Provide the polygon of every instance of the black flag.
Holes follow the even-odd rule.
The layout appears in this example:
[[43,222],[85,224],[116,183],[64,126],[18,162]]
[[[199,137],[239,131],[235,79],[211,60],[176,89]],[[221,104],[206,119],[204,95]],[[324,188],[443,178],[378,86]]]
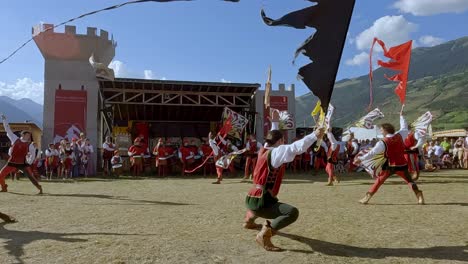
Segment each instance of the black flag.
[[307,27],[315,27],[316,33],[308,38],[296,51],[295,58],[301,53],[310,58],[313,62],[299,69],[299,76],[310,90],[320,99],[324,111],[327,110],[331,97],[336,77],[350,22],[354,7],[355,0],[314,0],[309,2],[317,2],[317,5],[305,8],[288,14],[276,20],[269,18],[262,9],[261,14],[264,22],[270,26],[288,26],[303,30]]

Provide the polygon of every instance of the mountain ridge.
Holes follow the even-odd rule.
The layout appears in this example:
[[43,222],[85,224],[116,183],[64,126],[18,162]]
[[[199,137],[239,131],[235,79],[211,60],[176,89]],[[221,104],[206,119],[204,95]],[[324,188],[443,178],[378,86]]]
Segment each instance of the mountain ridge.
[[[468,37],[463,37],[432,47],[422,47],[413,49],[412,54],[407,92],[407,101],[405,111],[410,121],[414,120],[426,111],[431,111],[434,116],[433,127],[437,129],[443,129],[462,128],[468,125],[468,109],[467,105],[468,97]],[[344,127],[348,126],[367,113],[366,109],[369,103],[369,78],[367,74],[358,77],[344,79],[336,82],[331,102],[336,109],[333,119],[334,125]],[[393,73],[387,69],[379,68],[373,71],[374,77],[374,103],[372,108],[379,107],[386,116],[382,121],[397,123],[399,110],[401,106],[397,97],[393,92],[397,84],[386,79],[383,75]],[[296,98],[296,123],[309,126],[313,125],[310,113],[317,100],[313,94],[309,93]]]

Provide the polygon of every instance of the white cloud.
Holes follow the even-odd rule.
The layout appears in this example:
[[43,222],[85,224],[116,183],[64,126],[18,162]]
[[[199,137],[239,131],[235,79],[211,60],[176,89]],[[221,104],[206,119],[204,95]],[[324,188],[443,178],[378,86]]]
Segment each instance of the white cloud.
[[131,75],[126,64],[121,61],[117,60],[113,60],[109,65],[109,68],[113,69],[115,74],[115,77],[121,78],[136,77],[134,76],[129,76]]
[[362,32],[357,36],[355,40],[356,46],[359,50],[369,50],[373,41],[374,37],[376,37],[384,41],[388,47],[394,46],[405,42],[411,39],[410,36],[411,33],[417,31],[418,27],[417,25],[408,21],[401,15],[397,16],[385,16],[378,19],[374,22],[372,26]]
[[355,66],[361,65],[365,64],[369,62],[369,54],[366,52],[362,52],[356,55],[351,59],[346,60],[346,65]]
[[468,10],[468,0],[399,0],[392,6],[398,9],[404,13],[410,13],[416,16],[425,16],[438,14],[445,13],[462,13]]
[[144,70],[144,79],[154,79],[155,77],[152,71],[153,70]]
[[113,69],[115,74],[115,77],[120,78],[135,78],[154,79],[158,79],[165,80],[165,77],[159,78],[156,76],[152,70],[145,70],[142,72],[136,72],[131,69],[127,65],[127,64],[121,61],[117,60],[113,60],[109,65],[109,68]]
[[427,35],[420,37],[418,43],[422,45],[423,46],[427,46],[432,47],[440,44],[444,42],[444,39],[436,37],[430,35]]
[[232,83],[232,82],[223,78],[221,80],[222,83]]
[[7,84],[9,83],[0,82],[0,96],[7,96],[14,99],[19,100],[17,99],[27,98],[32,100],[42,105],[43,105],[44,86],[44,82],[35,82],[31,79],[26,77],[18,80],[14,83]]

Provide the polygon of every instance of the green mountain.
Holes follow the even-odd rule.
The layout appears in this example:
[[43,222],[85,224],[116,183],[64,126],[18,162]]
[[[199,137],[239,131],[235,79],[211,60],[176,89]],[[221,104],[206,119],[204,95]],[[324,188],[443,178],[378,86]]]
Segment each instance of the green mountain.
[[[427,48],[417,48],[413,50],[410,69],[405,112],[408,121],[412,121],[428,110],[434,115],[433,128],[437,130],[468,127],[468,36],[433,47]],[[365,75],[357,78],[342,80],[336,83],[331,102],[336,108],[332,122],[334,126],[344,127],[353,123],[365,114],[369,101],[369,76]],[[372,108],[379,107],[386,116],[382,121],[398,124],[399,111],[401,106],[398,98],[394,93],[395,83],[384,78],[384,74],[393,74],[387,70],[380,68],[374,71],[374,102]],[[313,125],[310,113],[315,105],[317,98],[310,93],[296,98],[296,120],[298,124],[304,124],[304,119],[307,126]]]

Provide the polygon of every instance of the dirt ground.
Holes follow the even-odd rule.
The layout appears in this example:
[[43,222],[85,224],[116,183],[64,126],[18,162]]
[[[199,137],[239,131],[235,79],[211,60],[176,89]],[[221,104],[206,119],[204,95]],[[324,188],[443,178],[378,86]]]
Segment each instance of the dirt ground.
[[266,252],[255,244],[254,240],[257,230],[245,230],[241,227],[244,214],[244,197],[250,184],[240,182],[240,178],[228,178],[220,185],[212,185],[213,178],[120,179],[116,180],[97,179],[68,182],[43,182],[45,194],[40,196],[35,195],[36,190],[27,179],[13,182],[8,180],[10,193],[0,193],[0,211],[16,216],[19,222],[12,224],[0,223],[0,263],[425,263],[468,263],[468,171],[452,170],[433,173],[425,173],[419,181],[420,187],[424,192],[427,204],[419,207],[412,192],[397,176],[393,176],[380,190],[367,206],[357,202],[366,192],[372,181],[366,174],[343,175],[340,185],[332,187],[325,187],[325,175],[288,175],[279,194],[280,201],[299,207],[300,215],[296,223],[282,230],[281,234],[273,238],[273,242],[285,250],[278,253]]

